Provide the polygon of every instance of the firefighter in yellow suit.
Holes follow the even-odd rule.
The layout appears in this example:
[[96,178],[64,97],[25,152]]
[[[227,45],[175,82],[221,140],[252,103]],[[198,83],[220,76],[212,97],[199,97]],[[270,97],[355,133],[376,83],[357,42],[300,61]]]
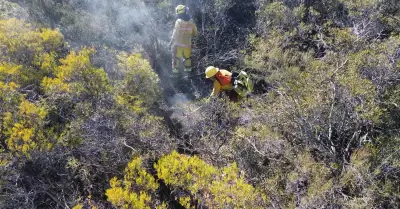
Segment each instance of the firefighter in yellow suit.
[[173,74],[179,73],[180,66],[180,62],[183,58],[184,70],[186,72],[191,72],[192,68],[191,57],[191,40],[193,36],[197,36],[197,28],[190,18],[187,7],[183,5],[178,5],[176,8],[176,14],[178,18],[175,23],[175,26],[172,35],[170,45],[173,53],[172,60],[172,69]]
[[213,66],[210,66],[205,69],[206,78],[212,79],[214,81],[214,85],[213,90],[210,97],[218,96],[221,90],[225,92],[230,99],[230,101],[236,102],[243,98],[247,97],[253,90],[254,86],[249,76],[246,72],[242,71],[238,73],[232,73],[226,70],[220,69]]

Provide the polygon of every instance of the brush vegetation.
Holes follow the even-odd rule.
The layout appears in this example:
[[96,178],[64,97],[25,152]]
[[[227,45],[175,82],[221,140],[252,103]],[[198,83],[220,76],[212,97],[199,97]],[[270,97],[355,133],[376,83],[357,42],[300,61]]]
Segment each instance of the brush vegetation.
[[[170,64],[169,38],[175,21],[174,7],[187,1],[148,0],[97,1],[16,0],[12,1],[0,0],[0,208],[71,208],[75,209],[128,208],[348,208],[400,208],[400,5],[397,0],[329,0],[313,1],[275,0],[226,0],[188,1],[192,17],[201,34],[193,40],[193,62],[195,66],[189,87],[175,88],[184,80],[173,84],[169,78]],[[255,93],[237,103],[231,103],[225,96],[205,101],[211,90],[211,83],[206,82],[202,73],[208,64],[233,71],[246,70],[255,82]],[[185,93],[190,100],[170,104],[175,93]]]

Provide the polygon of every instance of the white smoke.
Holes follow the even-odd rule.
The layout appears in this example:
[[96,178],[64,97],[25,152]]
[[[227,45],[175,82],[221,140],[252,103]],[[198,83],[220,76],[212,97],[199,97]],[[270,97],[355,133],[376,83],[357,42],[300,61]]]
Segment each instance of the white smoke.
[[168,101],[172,114],[170,117],[175,124],[179,123],[182,128],[182,131],[186,132],[189,131],[193,131],[193,124],[196,124],[196,121],[202,118],[201,110],[201,106],[200,106],[195,102],[191,101],[188,97],[188,96],[182,93],[178,93],[168,99]]
[[173,23],[167,24],[159,20],[165,20],[160,13],[157,8],[149,7],[141,0],[122,1],[104,0],[91,0],[85,11],[89,17],[90,15],[89,22],[85,23],[92,29],[93,29],[103,36],[102,38],[108,43],[126,47],[135,47],[135,45],[147,44],[151,44],[154,38],[165,42],[168,41],[170,31]]
[[[78,48],[83,45],[93,46],[97,49],[102,46],[107,46],[119,51],[138,52],[144,53],[146,58],[150,60],[153,64],[157,59],[158,67],[157,71],[161,77],[165,77],[169,76],[171,65],[171,61],[169,47],[167,47],[173,29],[175,18],[173,9],[175,5],[171,4],[162,5],[154,3],[154,5],[142,0],[74,0],[79,3],[69,3],[75,9],[75,14],[70,15],[79,18],[74,20],[76,22],[70,26],[66,19],[60,20],[60,25],[61,31],[65,33],[68,40],[74,48]],[[106,57],[101,57],[102,62],[109,62]],[[110,68],[105,70],[110,73]],[[68,28],[64,27],[68,24]]]

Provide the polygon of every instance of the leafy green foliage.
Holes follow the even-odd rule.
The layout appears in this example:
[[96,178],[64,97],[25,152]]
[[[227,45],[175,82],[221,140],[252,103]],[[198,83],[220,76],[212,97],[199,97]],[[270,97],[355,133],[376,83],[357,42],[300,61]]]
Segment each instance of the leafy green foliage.
[[[185,155],[181,155],[176,152],[172,152],[171,154],[161,158],[155,166],[159,178],[164,180],[166,184],[179,188],[182,188],[190,191],[193,196],[200,196],[200,201],[204,203],[207,207],[214,208],[223,208],[227,207],[240,208],[247,206],[251,206],[253,208],[262,208],[262,202],[263,198],[257,190],[245,182],[243,175],[240,175],[236,164],[233,164],[222,169],[217,169],[195,156],[191,157]],[[186,202],[186,208],[191,208],[187,200],[185,201],[186,197],[180,201],[185,202]]]
[[[62,54],[64,44],[62,35],[59,30],[53,30],[45,28],[41,29],[42,30],[35,29],[29,24],[25,23],[24,21],[12,18],[7,20],[0,20],[0,41],[1,59],[0,57],[1,66],[0,77],[18,83],[23,88],[34,89],[40,85],[40,81],[46,76],[52,74],[56,65],[58,57]],[[37,88],[35,92],[40,93]],[[5,70],[8,68],[12,70]]]
[[156,103],[160,98],[161,94],[161,90],[159,84],[160,81],[157,74],[153,72],[150,65],[148,61],[144,59],[138,54],[128,55],[124,53],[119,56],[119,68],[124,74],[125,72],[124,80],[119,83],[117,88],[120,89],[117,100],[121,103],[126,105],[131,106],[132,110],[137,112],[141,112],[141,109],[145,111],[144,107],[150,107]]
[[119,180],[115,177],[110,180],[110,184],[111,188],[106,191],[107,196],[109,201],[116,207],[121,208],[150,208],[152,200],[151,195],[159,186],[154,177],[150,175],[147,171],[142,168],[142,162],[141,158],[135,158],[130,162],[125,170],[124,175],[124,181]]
[[32,151],[39,150],[48,150],[53,147],[56,141],[53,137],[52,129],[48,127],[47,119],[48,111],[41,103],[28,100],[27,98],[34,98],[39,91],[33,87],[40,82],[43,77],[51,74],[56,66],[56,60],[57,54],[63,45],[63,38],[59,31],[47,29],[35,30],[29,25],[20,20],[14,19],[0,20],[0,43],[1,53],[0,76],[2,92],[1,99],[3,108],[1,112],[2,132],[2,145],[4,150],[20,155],[25,155],[29,156]]
[[75,98],[80,99],[92,99],[94,100],[99,99],[100,96],[108,90],[108,83],[107,76],[103,69],[99,69],[91,65],[90,56],[94,51],[90,49],[84,49],[78,53],[72,52],[64,59],[60,60],[61,65],[54,70],[55,78],[50,78],[46,77],[43,79],[42,86],[47,94],[58,94],[69,93],[73,94]]
[[5,129],[3,133],[7,137],[6,141],[7,145],[7,149],[13,152],[21,153],[27,155],[31,150],[40,149],[48,150],[53,146],[49,141],[49,136],[47,136],[45,130],[44,126],[45,126],[44,120],[47,114],[46,110],[31,103],[23,99],[19,106],[18,111],[13,113],[9,112],[4,113],[4,120],[3,125]]

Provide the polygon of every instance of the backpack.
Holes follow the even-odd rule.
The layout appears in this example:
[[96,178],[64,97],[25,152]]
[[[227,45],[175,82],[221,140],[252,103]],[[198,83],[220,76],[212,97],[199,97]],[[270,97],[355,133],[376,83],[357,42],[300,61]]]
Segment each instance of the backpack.
[[253,91],[253,87],[254,87],[253,83],[247,73],[243,71],[238,72],[240,73],[233,72],[235,73],[232,73],[232,84],[233,88],[237,93],[239,96],[244,97],[245,97]]

